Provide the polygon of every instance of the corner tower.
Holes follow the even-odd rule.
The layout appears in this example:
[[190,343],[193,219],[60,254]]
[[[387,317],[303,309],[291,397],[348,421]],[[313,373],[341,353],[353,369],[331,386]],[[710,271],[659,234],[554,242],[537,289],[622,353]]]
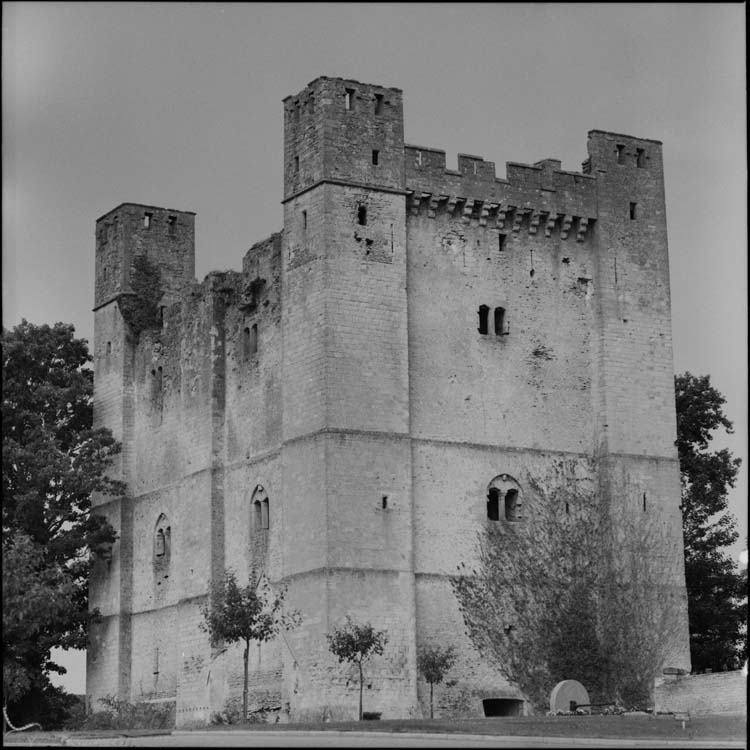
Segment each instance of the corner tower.
[[123,203],[97,219],[95,240],[94,377],[93,411],[95,427],[108,427],[123,447],[111,470],[111,475],[127,484],[129,496],[123,498],[95,497],[91,500],[100,514],[106,516],[119,535],[110,559],[95,566],[91,575],[89,599],[91,608],[98,608],[102,615],[101,623],[93,627],[87,663],[87,691],[90,696],[112,694],[128,700],[131,694],[131,637],[133,538],[132,490],[135,473],[135,404],[134,368],[137,338],[122,315],[123,298],[137,296],[133,286],[134,258],[144,255],[158,271],[163,292],[158,304],[163,307],[177,301],[181,287],[194,278],[194,213],[139,204]]
[[286,515],[284,562],[291,600],[304,612],[299,644],[310,643],[307,653],[297,653],[296,680],[305,682],[293,714],[319,718],[324,710],[343,718],[352,710],[347,692],[327,676],[335,663],[323,636],[342,623],[346,613],[389,631],[389,654],[382,661],[367,704],[392,716],[410,716],[416,711],[415,622],[411,495],[402,91],[343,79],[318,78],[296,96],[285,98],[283,296],[283,381],[282,456]]

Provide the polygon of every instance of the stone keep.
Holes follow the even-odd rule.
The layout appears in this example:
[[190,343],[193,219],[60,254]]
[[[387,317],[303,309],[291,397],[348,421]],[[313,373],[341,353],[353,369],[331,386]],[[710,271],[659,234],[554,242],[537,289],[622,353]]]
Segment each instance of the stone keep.
[[[94,424],[109,427],[124,446],[114,473],[128,484],[127,498],[94,498],[120,535],[109,557],[95,562],[89,601],[102,612],[88,652],[87,695],[175,702],[178,726],[202,723],[242,696],[241,646],[213,650],[199,625],[209,586],[231,567],[242,581],[253,569],[288,587],[287,603],[301,611],[302,625],[270,643],[251,647],[250,708],[290,720],[356,718],[358,680],[328,652],[325,637],[349,615],[388,630],[388,647],[366,670],[365,708],[388,718],[421,716],[430,692],[416,672],[416,649],[429,642],[457,647],[456,686],[438,688],[436,698],[442,716],[527,712],[523,696],[469,644],[450,582],[459,565],[477,558],[477,530],[487,523],[523,523],[525,477],[542,475],[563,458],[594,486],[602,508],[650,514],[662,530],[663,544],[654,554],[665,589],[680,607],[680,630],[664,659],[689,670],[675,418],[666,222],[661,142],[595,130],[588,133],[588,156],[580,172],[564,171],[556,159],[507,164],[504,180],[482,157],[458,154],[458,169],[447,169],[444,151],[403,143],[402,90],[323,76],[284,101],[284,230],[249,248],[239,272],[213,272],[200,284],[194,278],[194,213],[124,203],[96,220]],[[149,326],[138,326],[134,316],[147,300],[157,312]],[[144,290],[144,257],[160,296]]]

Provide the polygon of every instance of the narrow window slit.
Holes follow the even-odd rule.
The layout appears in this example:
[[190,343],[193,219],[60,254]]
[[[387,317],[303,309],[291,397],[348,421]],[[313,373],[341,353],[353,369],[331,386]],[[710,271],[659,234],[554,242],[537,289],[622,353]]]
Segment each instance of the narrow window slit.
[[630,202],[629,207],[629,216],[631,220],[637,219],[636,218],[636,214],[637,204],[634,202]]
[[367,225],[367,208],[364,206],[358,206],[358,225]]
[[382,114],[383,108],[384,95],[380,94],[375,94],[375,114],[378,115]]
[[379,150],[372,150],[372,164],[374,165],[378,165],[379,163]]
[[617,164],[624,164],[624,152],[625,146],[621,144],[616,144],[617,154]]

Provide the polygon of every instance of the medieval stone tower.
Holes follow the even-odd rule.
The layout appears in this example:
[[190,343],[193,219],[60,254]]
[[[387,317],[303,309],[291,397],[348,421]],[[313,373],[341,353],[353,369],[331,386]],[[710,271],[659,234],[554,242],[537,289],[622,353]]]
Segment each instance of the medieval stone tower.
[[[209,585],[231,567],[242,580],[253,570],[288,586],[287,602],[302,612],[301,626],[251,651],[251,711],[264,709],[293,720],[356,717],[356,682],[328,652],[325,636],[349,614],[388,630],[388,649],[370,668],[366,707],[388,718],[422,715],[426,692],[415,667],[418,646],[437,641],[456,645],[458,686],[443,696],[442,715],[481,715],[488,707],[524,711],[522,695],[482,659],[467,639],[450,582],[459,565],[476,558],[476,530],[487,523],[523,523],[530,496],[524,477],[542,475],[564,458],[614,517],[646,512],[661,529],[663,543],[654,554],[666,594],[680,603],[681,625],[666,657],[670,666],[689,667],[675,424],[668,263],[661,143],[593,130],[582,172],[563,171],[559,160],[507,164],[505,179],[480,157],[458,154],[458,170],[447,168],[444,151],[404,144],[401,90],[323,76],[284,102],[284,230],[249,248],[239,272],[212,273],[200,284],[194,278],[194,214],[125,202],[96,221],[95,422],[110,427],[124,446],[116,472],[129,486],[125,499],[99,498],[98,509],[120,533],[109,558],[97,560],[91,584],[91,605],[103,613],[88,653],[88,695],[176,702],[178,725],[205,721],[242,693],[240,648],[212,649],[199,625]],[[149,325],[138,325],[134,311],[154,308]]]

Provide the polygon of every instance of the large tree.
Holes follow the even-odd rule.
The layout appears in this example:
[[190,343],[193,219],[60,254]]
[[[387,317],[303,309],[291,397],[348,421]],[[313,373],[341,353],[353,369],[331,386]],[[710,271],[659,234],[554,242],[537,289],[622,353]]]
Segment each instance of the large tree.
[[[522,692],[538,713],[548,710],[550,692],[558,681],[575,678],[585,685],[593,702],[612,701],[630,707],[647,707],[655,678],[661,668],[660,660],[680,628],[676,609],[659,600],[660,570],[652,552],[662,544],[659,527],[643,514],[620,513],[614,523],[600,506],[592,480],[578,471],[575,461],[561,460],[551,465],[545,475],[525,476],[524,519],[516,523],[489,522],[478,532],[479,554],[472,570],[463,565],[452,582],[468,633],[476,649]],[[625,486],[623,496],[637,495],[635,488]]]
[[675,377],[677,424],[677,444],[681,474],[686,583],[687,587],[692,665],[694,670],[737,668],[747,657],[747,644],[743,629],[747,616],[747,585],[736,564],[726,553],[726,548],[737,540],[736,521],[727,511],[729,489],[734,486],[741,462],[726,449],[710,450],[710,444],[717,431],[722,430],[732,434],[733,425],[724,413],[725,398],[711,385],[709,376],[695,376],[687,372]]
[[[112,544],[117,535],[105,518],[92,512],[91,497],[94,492],[117,495],[124,493],[124,485],[105,475],[120,447],[107,429],[92,429],[92,401],[93,375],[86,340],[75,338],[72,324],[35,325],[23,320],[20,325],[2,332],[2,415],[3,567],[24,563],[19,572],[37,577],[38,586],[24,608],[24,621],[36,637],[11,640],[5,632],[4,685],[14,685],[14,698],[19,700],[19,689],[32,705],[49,686],[47,676],[50,671],[65,672],[50,659],[50,648],[85,648],[90,614],[88,610],[88,578],[93,552]],[[59,592],[46,598],[41,590],[45,586]],[[10,680],[5,680],[6,662]]]

